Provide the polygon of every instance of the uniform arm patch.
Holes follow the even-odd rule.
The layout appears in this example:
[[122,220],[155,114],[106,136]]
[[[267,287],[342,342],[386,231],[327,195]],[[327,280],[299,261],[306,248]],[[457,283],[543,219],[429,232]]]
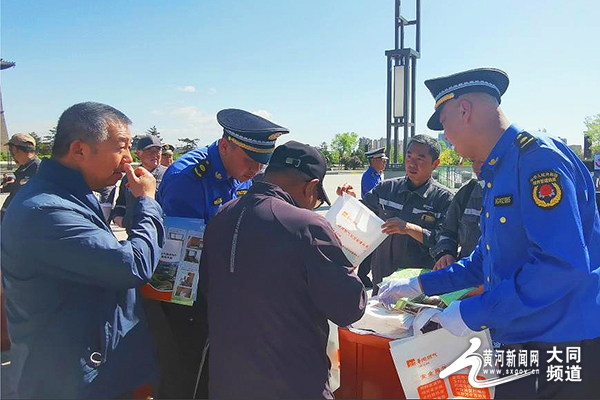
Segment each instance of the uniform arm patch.
[[563,195],[563,189],[560,180],[561,176],[558,172],[550,170],[533,173],[530,179],[530,183],[532,188],[532,197],[535,204],[539,207],[545,209],[550,209],[556,207],[562,199]]

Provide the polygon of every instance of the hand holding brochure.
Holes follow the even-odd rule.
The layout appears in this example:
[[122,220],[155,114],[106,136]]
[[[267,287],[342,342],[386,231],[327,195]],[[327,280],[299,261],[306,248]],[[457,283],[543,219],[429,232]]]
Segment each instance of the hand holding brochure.
[[172,217],[166,217],[164,223],[166,231],[166,241],[157,267],[149,283],[143,286],[141,290],[143,296],[147,298],[191,306],[196,298],[198,283],[200,257],[203,246],[203,238],[205,227],[204,221],[199,219]]
[[344,192],[333,204],[325,217],[329,221],[342,244],[344,253],[354,266],[357,266],[370,254],[386,239],[387,235],[381,232],[381,227],[384,222],[376,215],[358,200]]

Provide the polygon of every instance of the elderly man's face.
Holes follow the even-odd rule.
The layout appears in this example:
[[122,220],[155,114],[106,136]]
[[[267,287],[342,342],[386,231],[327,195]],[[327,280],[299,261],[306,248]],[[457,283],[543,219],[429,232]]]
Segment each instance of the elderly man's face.
[[125,125],[110,124],[108,128],[108,138],[104,141],[90,146],[91,150],[88,156],[82,161],[80,170],[84,176],[84,178],[90,189],[95,190],[108,186],[115,185],[118,180],[123,176],[124,170],[124,165],[133,162],[130,151],[131,147],[131,133],[129,127]]
[[138,150],[137,153],[143,167],[149,171],[153,171],[159,164],[161,160],[161,147],[153,147],[142,150]]

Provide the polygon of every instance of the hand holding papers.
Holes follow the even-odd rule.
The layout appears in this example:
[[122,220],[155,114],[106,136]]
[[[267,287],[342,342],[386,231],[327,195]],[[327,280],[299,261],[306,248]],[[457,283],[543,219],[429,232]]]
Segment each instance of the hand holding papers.
[[325,217],[330,223],[334,231],[340,240],[345,254],[354,266],[357,266],[383,242],[388,235],[382,233],[381,228],[384,222],[365,206],[356,199],[346,193],[342,193],[342,196],[337,199],[331,207]]
[[149,283],[143,286],[141,290],[143,297],[191,306],[196,298],[198,282],[200,257],[203,246],[203,237],[205,226],[202,220],[189,218],[167,217],[164,222],[167,232],[167,236],[158,265]]

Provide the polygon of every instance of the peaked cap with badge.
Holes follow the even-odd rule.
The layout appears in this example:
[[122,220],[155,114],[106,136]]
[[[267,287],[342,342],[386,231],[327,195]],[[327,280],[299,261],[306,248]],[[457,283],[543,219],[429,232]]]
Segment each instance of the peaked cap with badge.
[[487,93],[495,97],[499,103],[509,84],[509,79],[507,74],[502,70],[491,68],[477,68],[441,77],[430,79],[424,82],[431,93],[435,100],[435,112],[430,118],[427,124],[428,128],[432,130],[443,130],[439,117],[442,107],[447,101],[458,98],[461,95],[473,92]]
[[368,159],[379,158],[383,158],[387,160],[388,158],[385,154],[385,146],[381,148],[376,149],[366,152],[365,151],[365,155]]
[[162,147],[161,152],[162,154],[166,154],[173,155],[175,150],[174,146],[173,146],[169,144],[164,144]]
[[238,109],[225,109],[218,112],[217,117],[218,123],[224,128],[224,132],[229,140],[243,149],[253,160],[263,164],[268,163],[275,148],[276,139],[283,134],[289,133],[288,129],[278,125],[266,119],[246,111]]

